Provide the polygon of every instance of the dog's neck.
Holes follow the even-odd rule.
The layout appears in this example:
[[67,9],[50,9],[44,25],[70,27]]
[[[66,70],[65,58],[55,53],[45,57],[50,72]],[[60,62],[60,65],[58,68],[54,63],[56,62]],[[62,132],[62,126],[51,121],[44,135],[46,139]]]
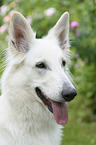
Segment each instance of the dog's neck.
[[[42,106],[42,104],[36,101],[26,99],[26,97],[22,97],[20,96],[16,97],[19,98],[17,101],[13,99],[9,99],[9,98],[13,98],[18,94],[14,93],[16,94],[11,94],[11,93],[10,91],[10,96],[7,95],[7,97],[4,93],[3,97],[7,100],[8,106],[11,109],[8,109],[12,112],[9,112],[8,117],[12,121],[8,121],[14,124],[11,125],[15,126],[14,125],[18,126],[19,129],[22,128],[22,131],[25,132],[25,131],[28,132],[32,132],[30,131],[34,132],[36,130],[41,131],[41,128],[44,132],[44,130],[48,130],[48,128],[54,128],[59,125],[57,125],[55,120],[53,114],[44,108],[44,106]],[[38,127],[37,125],[38,123]],[[47,123],[47,127],[46,125]],[[24,99],[21,99],[22,98]]]
[[[13,135],[21,138],[22,137],[26,139],[27,139],[27,143],[30,144],[39,145],[41,141],[41,144],[51,145],[55,145],[56,142],[58,142],[58,145],[60,144],[61,133],[60,128],[61,130],[61,126],[57,125],[57,124],[54,118],[52,113],[47,111],[40,103],[33,101],[35,102],[25,102],[25,105],[24,102],[21,102],[21,105],[20,102],[12,102],[8,100],[7,100],[5,95],[1,96],[4,98],[5,98],[5,105],[7,112],[6,112],[8,116],[7,119],[8,121],[6,126],[10,129],[11,132],[13,132]],[[41,137],[43,136],[44,138]],[[17,143],[19,142],[18,140]],[[57,135],[58,133],[58,137]],[[31,140],[31,144],[30,142]]]

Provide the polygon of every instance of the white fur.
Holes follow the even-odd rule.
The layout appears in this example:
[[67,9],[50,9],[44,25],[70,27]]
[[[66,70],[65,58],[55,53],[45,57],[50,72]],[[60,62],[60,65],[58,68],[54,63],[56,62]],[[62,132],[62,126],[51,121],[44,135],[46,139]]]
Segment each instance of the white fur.
[[[8,52],[7,64],[6,69],[2,77],[2,94],[0,98],[0,145],[60,145],[61,139],[61,130],[62,126],[58,125],[55,120],[53,114],[44,107],[41,101],[37,95],[36,96],[35,87],[40,87],[47,96],[54,101],[58,101],[62,102],[63,98],[59,95],[62,90],[62,87],[64,84],[66,89],[74,87],[68,77],[68,73],[69,53],[69,41],[68,37],[69,33],[69,16],[67,12],[63,14],[57,23],[49,32],[47,36],[41,39],[36,39],[34,34],[26,19],[19,13],[15,12],[12,17],[10,25],[10,36]],[[41,70],[35,67],[37,62],[45,61],[48,66],[48,70]],[[67,62],[66,68],[62,67],[62,58]]]

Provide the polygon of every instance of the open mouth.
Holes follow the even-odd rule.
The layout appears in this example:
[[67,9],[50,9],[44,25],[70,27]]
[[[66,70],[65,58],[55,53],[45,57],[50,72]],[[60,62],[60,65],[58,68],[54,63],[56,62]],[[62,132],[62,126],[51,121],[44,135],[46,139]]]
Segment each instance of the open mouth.
[[41,90],[37,87],[36,90],[36,92],[38,96],[42,101],[45,106],[48,107],[49,111],[53,113],[52,105],[49,98],[47,98]]
[[68,120],[68,115],[67,106],[65,102],[62,103],[54,101],[50,99],[37,87],[35,89],[37,96],[41,99],[43,104],[44,104],[44,106],[48,108],[48,110],[54,114],[54,117],[57,123],[61,125],[66,124]]

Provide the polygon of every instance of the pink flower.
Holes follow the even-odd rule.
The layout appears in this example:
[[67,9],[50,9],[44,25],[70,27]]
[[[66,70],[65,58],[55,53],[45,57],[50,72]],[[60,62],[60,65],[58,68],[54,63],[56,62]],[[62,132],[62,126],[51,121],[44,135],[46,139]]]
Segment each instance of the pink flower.
[[12,8],[16,7],[16,3],[14,1],[10,3],[10,7]]
[[10,20],[10,15],[9,17],[8,15],[4,17],[3,20],[5,23],[9,22]]
[[9,16],[12,16],[14,12],[17,12],[15,10],[11,10],[9,13]]
[[56,9],[54,8],[50,8],[46,10],[45,9],[44,14],[47,16],[52,16],[56,11]]
[[9,7],[5,5],[2,5],[0,9],[1,9],[1,16],[4,16],[9,9]]
[[0,28],[0,34],[2,34],[7,31],[7,27],[8,28],[6,24],[4,26],[3,24]]
[[79,23],[76,21],[72,21],[71,24],[71,28],[72,30],[78,27],[79,27]]

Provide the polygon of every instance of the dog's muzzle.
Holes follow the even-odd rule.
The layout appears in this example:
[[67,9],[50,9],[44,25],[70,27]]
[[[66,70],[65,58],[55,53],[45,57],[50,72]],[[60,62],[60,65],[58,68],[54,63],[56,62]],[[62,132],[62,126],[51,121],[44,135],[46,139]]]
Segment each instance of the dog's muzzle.
[[56,122],[60,125],[66,124],[68,120],[68,112],[66,102],[69,101],[73,100],[76,95],[77,94],[75,89],[73,88],[71,88],[71,89],[67,91],[68,90],[63,90],[62,93],[61,92],[64,101],[62,102],[57,102],[53,100],[52,100],[44,94],[40,88],[36,87],[35,89],[37,96],[41,99],[42,103],[49,111],[53,113],[55,118]]
[[40,88],[36,87],[35,89],[37,96],[41,99],[42,103],[45,107],[46,108],[55,115],[54,116],[54,117],[57,123],[60,125],[66,124],[68,120],[68,112],[66,102],[62,102],[62,103],[54,101],[55,100],[52,100],[45,95],[41,90]]
[[49,111],[53,113],[52,105],[51,104],[50,99],[46,96],[44,94],[38,87],[35,89],[38,96],[42,101],[45,106],[48,106]]
[[70,90],[65,90],[64,88],[61,94],[65,101],[69,102],[70,101],[74,99],[77,94],[76,90],[74,88]]

